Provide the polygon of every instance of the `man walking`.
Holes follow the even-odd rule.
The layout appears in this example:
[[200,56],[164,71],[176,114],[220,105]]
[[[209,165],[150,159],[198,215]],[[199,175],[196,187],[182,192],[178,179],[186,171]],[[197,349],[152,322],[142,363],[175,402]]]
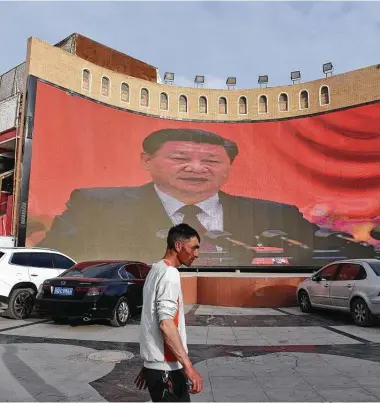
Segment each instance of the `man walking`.
[[200,243],[200,237],[196,230],[186,224],[180,224],[170,229],[167,238],[167,248],[164,258],[153,265],[146,279],[143,294],[143,307],[141,319],[140,353],[145,364],[134,382],[139,389],[148,387],[152,402],[167,401],[190,401],[189,392],[194,394],[202,391],[202,378],[193,366],[188,356],[182,293],[179,272],[177,268],[183,265],[189,267],[198,256]]

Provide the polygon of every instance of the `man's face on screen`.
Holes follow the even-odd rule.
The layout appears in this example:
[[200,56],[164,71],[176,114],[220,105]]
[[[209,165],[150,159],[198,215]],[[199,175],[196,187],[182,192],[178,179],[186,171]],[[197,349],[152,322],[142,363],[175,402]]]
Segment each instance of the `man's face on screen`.
[[176,197],[179,195],[186,197],[193,195],[202,195],[208,197],[215,193],[225,184],[228,179],[231,167],[231,162],[227,153],[223,146],[199,143],[180,141],[168,141],[161,146],[154,155],[143,154],[143,163],[150,173],[155,184],[162,190]]

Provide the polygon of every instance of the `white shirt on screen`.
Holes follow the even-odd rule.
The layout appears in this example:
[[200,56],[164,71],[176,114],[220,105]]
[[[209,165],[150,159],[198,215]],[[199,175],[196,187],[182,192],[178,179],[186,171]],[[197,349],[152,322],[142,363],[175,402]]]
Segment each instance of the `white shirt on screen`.
[[[218,193],[195,205],[203,211],[197,215],[197,217],[201,224],[209,231],[223,231],[223,209],[220,203]],[[183,222],[184,215],[177,210],[181,209],[186,204],[161,191],[155,184],[154,186],[155,190],[174,226]]]

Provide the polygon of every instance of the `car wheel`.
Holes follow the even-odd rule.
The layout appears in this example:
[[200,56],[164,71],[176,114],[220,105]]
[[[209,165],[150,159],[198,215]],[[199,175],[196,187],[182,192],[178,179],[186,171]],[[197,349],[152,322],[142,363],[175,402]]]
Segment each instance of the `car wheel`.
[[125,326],[129,318],[131,310],[130,311],[130,306],[126,298],[122,297],[123,298],[120,298],[113,312],[113,315],[111,321],[110,321],[112,326],[118,327]]
[[21,289],[15,289],[12,293],[10,297],[9,302],[7,313],[8,316],[13,319],[24,319],[28,318],[31,314],[33,310],[34,304],[34,293],[33,289],[19,288]]
[[361,298],[358,298],[353,301],[351,308],[352,316],[354,321],[356,325],[364,327],[368,326],[372,326],[373,322],[373,318],[372,314],[365,301]]
[[301,290],[298,295],[298,301],[301,311],[305,313],[309,313],[312,312],[312,306],[307,292],[303,290]]

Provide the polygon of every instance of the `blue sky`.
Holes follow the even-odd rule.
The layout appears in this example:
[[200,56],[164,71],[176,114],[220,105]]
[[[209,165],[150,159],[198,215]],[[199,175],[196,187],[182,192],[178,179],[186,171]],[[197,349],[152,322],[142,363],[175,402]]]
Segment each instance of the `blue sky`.
[[207,88],[224,88],[226,76],[237,76],[238,88],[257,88],[257,75],[268,74],[271,86],[289,84],[291,70],[301,70],[303,82],[322,77],[321,65],[330,60],[334,65],[336,74],[380,63],[380,2],[298,2],[158,2],[0,2],[0,72],[3,73],[24,60],[27,37],[34,36],[53,44],[73,33],[77,32],[158,67],[162,76],[166,70],[175,72],[177,85],[192,85],[195,74],[205,75]]

